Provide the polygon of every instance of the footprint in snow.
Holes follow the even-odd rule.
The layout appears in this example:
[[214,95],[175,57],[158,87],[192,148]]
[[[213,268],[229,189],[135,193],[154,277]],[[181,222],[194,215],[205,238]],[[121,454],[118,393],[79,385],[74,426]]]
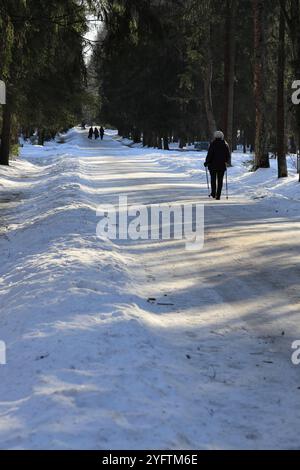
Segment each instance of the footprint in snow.
[[92,290],[90,291],[98,292],[99,290],[98,286],[94,283],[93,282],[83,281],[83,280],[76,283],[75,282],[75,287],[79,289]]

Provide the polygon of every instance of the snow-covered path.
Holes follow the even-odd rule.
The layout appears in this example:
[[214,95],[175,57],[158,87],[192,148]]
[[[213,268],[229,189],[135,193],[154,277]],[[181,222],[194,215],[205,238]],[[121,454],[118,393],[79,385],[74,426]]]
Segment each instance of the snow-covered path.
[[[300,368],[291,363],[291,342],[300,338],[299,311],[299,228],[299,203],[272,198],[260,201],[238,196],[218,204],[206,199],[205,180],[201,171],[193,176],[176,164],[177,158],[154,151],[127,148],[107,135],[103,143],[88,142],[85,134],[75,130],[69,134],[68,143],[41,148],[25,147],[22,158],[8,169],[1,169],[0,204],[0,339],[7,343],[7,366],[0,366],[0,448],[21,449],[99,449],[180,448],[184,449],[245,448],[299,448],[300,401]],[[96,238],[96,206],[105,203],[117,204],[119,195],[128,195],[130,203],[151,204],[165,202],[202,201],[206,203],[206,245],[202,252],[187,252],[183,241],[109,243]]]

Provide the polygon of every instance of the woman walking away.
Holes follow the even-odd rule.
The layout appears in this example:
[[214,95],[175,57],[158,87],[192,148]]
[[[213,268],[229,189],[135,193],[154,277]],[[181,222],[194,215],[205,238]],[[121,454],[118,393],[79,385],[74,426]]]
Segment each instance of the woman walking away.
[[103,140],[105,132],[104,128],[103,127],[102,125],[100,129],[100,134],[101,140]]
[[95,140],[99,139],[99,135],[100,136],[98,128],[95,128],[94,132],[95,138]]
[[215,199],[220,201],[222,192],[225,172],[227,171],[227,167],[230,161],[230,152],[228,144],[225,141],[223,132],[217,131],[214,136],[214,140],[211,144],[208,153],[205,164],[204,165],[209,169],[211,177],[211,186],[212,190],[211,197],[215,198]]
[[92,126],[89,130],[88,138],[91,139],[93,138],[94,132],[93,128]]

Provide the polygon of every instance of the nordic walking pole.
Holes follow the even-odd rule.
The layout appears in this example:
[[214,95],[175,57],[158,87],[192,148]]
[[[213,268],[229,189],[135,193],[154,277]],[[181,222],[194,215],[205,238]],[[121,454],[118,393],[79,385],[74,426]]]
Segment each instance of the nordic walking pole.
[[228,184],[228,172],[226,167],[226,198],[228,201],[229,197]]
[[208,170],[206,166],[206,172],[207,186],[209,194],[209,198],[211,197],[211,193],[209,181]]

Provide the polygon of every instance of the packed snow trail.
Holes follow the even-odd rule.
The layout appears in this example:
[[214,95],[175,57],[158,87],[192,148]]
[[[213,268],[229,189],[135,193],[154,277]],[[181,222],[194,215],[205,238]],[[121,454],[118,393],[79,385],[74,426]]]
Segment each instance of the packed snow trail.
[[[228,202],[207,201],[203,165],[204,155],[194,154],[190,159],[197,159],[198,172],[185,170],[186,154],[174,154],[126,147],[108,134],[103,143],[89,142],[85,133],[73,129],[64,145],[50,145],[44,148],[25,147],[22,159],[1,170],[0,203],[0,245],[1,255],[0,278],[0,339],[7,343],[7,366],[0,366],[0,448],[7,449],[133,449],[145,448],[176,449],[280,448],[299,449],[300,399],[300,369],[291,363],[291,342],[300,338],[299,315],[299,202],[273,198],[261,201],[236,195]],[[167,202],[206,202],[206,245],[202,252],[187,252],[183,241],[103,242],[96,237],[96,209],[99,204],[118,204],[118,195],[128,195],[129,203],[148,204]],[[237,188],[245,194],[245,175]]]

